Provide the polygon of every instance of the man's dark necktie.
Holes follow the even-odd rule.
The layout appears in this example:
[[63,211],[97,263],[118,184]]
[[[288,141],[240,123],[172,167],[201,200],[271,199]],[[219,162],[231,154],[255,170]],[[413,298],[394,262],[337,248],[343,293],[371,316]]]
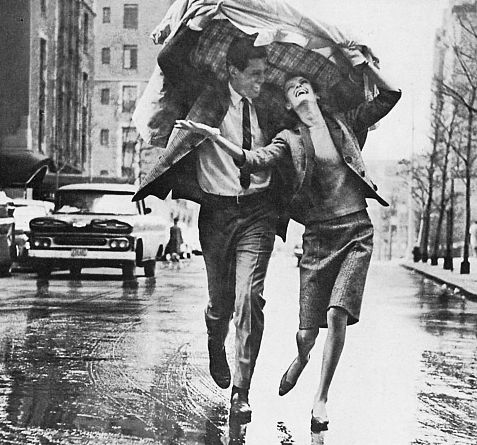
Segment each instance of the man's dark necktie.
[[[250,112],[249,102],[246,98],[242,98],[243,109],[242,118],[243,142],[241,147],[245,150],[250,150],[252,137],[251,133]],[[240,178],[240,182],[241,186],[245,189],[249,188],[251,180],[250,177],[250,173],[245,171],[241,170]]]

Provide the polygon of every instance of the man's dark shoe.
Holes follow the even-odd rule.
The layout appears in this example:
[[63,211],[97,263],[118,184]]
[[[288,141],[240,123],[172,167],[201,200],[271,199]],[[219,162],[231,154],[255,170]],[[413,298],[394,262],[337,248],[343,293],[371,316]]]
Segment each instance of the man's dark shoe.
[[230,418],[241,422],[242,423],[249,423],[251,420],[251,416],[252,412],[248,401],[248,397],[247,392],[238,391],[240,392],[234,392],[232,393],[230,413]]
[[209,370],[212,377],[215,382],[220,388],[225,389],[229,387],[231,382],[231,376],[229,367],[227,361],[225,349],[224,347],[220,348],[216,348],[212,346],[210,340],[208,345],[209,355]]

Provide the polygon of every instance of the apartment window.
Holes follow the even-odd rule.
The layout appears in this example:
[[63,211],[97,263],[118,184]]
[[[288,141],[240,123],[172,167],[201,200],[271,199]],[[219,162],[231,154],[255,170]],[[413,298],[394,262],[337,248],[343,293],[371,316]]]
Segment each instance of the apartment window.
[[107,129],[101,129],[100,136],[100,144],[104,146],[108,146],[109,144],[109,130]]
[[136,4],[125,4],[124,7],[124,20],[123,24],[124,28],[129,29],[138,29],[138,5]]
[[135,154],[135,147],[137,142],[138,136],[135,127],[123,127],[122,132],[122,176],[134,177],[134,171],[133,167]]
[[89,36],[89,17],[87,13],[84,13],[83,24],[83,44],[84,52],[88,54]]
[[111,21],[111,8],[109,7],[104,7],[103,10],[103,16],[102,14],[103,20],[102,18],[103,23],[110,23]]
[[44,18],[46,15],[46,0],[40,0],[40,8],[41,14]]
[[122,103],[122,111],[131,113],[134,111],[136,103],[137,97],[137,87],[135,86],[123,86]]
[[138,52],[137,45],[125,45],[123,48],[123,68],[126,69],[137,69],[137,54]]
[[110,103],[110,90],[109,88],[105,88],[101,90],[101,104],[105,105],[109,105]]
[[102,62],[102,64],[110,64],[111,53],[110,48],[102,48],[101,58]]

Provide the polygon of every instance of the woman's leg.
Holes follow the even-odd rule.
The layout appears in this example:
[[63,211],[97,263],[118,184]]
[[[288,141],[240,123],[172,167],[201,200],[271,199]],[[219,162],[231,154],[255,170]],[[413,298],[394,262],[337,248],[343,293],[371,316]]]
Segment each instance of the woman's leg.
[[326,405],[328,397],[328,393],[332,379],[341,355],[344,346],[348,316],[347,310],[337,307],[331,307],[328,311],[327,315],[328,329],[328,334],[324,346],[320,384],[314,400],[313,409],[313,416],[322,422],[328,421],[326,409]]
[[309,360],[309,354],[314,345],[320,329],[316,329],[299,329],[296,335],[298,354],[283,376],[280,385],[279,394],[284,395],[294,387],[298,379]]

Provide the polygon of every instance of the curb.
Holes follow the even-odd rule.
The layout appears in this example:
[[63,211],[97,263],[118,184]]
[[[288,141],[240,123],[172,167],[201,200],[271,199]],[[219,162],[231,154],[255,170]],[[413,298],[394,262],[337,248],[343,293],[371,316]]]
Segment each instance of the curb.
[[450,288],[456,289],[467,298],[470,300],[477,301],[477,293],[470,291],[463,286],[442,278],[436,276],[432,274],[417,268],[413,267],[408,264],[399,264],[404,268],[414,272],[416,272],[425,277],[439,284],[444,284]]

